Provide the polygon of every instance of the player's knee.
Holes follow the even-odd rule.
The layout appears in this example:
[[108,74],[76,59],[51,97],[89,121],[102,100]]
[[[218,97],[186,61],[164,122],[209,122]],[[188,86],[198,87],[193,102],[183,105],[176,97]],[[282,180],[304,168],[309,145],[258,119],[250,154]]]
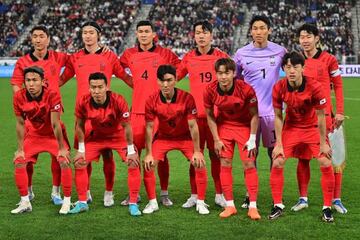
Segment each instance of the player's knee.
[[232,162],[231,159],[225,158],[221,158],[220,161],[221,161],[221,165],[227,167],[231,167],[232,166]]
[[14,160],[14,167],[17,168],[25,168],[27,165],[27,163],[25,159],[21,157],[22,158],[18,158]]
[[243,161],[243,168],[246,169],[254,168],[255,166],[255,162],[253,161]]
[[273,160],[273,168],[281,168],[283,167],[285,163],[285,159],[283,157],[279,157]]
[[83,158],[79,158],[81,159],[77,159],[74,163],[75,169],[80,169],[85,168],[87,167],[87,163],[85,159]]
[[332,164],[331,160],[325,157],[321,157],[317,159],[319,160],[318,161],[321,167],[327,167],[331,165]]

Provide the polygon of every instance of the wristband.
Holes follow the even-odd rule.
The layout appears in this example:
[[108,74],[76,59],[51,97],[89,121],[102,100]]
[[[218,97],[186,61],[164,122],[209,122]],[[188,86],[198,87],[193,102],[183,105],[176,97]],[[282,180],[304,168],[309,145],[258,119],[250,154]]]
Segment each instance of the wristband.
[[256,141],[256,134],[250,134],[249,141]]
[[127,145],[127,154],[135,154],[136,153],[135,149],[134,144],[130,144],[132,145]]
[[85,153],[85,143],[83,142],[79,142],[78,145],[78,152],[81,153]]

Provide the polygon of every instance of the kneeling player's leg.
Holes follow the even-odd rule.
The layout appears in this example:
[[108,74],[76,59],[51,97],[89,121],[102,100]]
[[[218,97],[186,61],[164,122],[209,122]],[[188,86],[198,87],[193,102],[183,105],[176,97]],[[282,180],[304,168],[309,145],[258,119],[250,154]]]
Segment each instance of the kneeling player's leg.
[[114,159],[113,154],[111,150],[103,150],[101,153],[101,154],[103,158],[103,170],[105,178],[105,187],[106,191],[111,192],[113,191],[113,188],[115,180],[115,174],[116,168]]
[[130,164],[128,167],[128,179],[129,199],[129,204],[137,204],[137,199],[139,194],[141,183],[141,176],[139,167],[134,164],[135,163],[130,163]]
[[28,188],[28,181],[27,170],[26,168],[27,164],[24,158],[22,157],[18,157],[14,162],[15,166],[15,170],[14,173],[16,185],[18,189],[19,193],[21,197],[21,202],[20,200],[19,206],[11,211],[12,214],[17,214],[25,212],[29,212],[33,210],[32,209],[29,197]]
[[169,174],[169,161],[166,154],[164,161],[160,161],[158,164],[158,174],[160,182],[161,191],[163,194],[161,195],[168,195]]
[[308,193],[308,187],[310,179],[310,160],[308,159],[302,159],[300,158],[298,162],[297,169],[297,178],[299,191],[300,197],[304,198],[307,197]]
[[233,187],[232,166],[232,159],[228,158],[220,158],[221,164],[221,169],[220,173],[221,185],[222,189],[226,202],[226,206],[224,211],[220,213],[220,217],[224,218],[229,217],[237,213],[237,211],[234,204],[233,191]]
[[143,213],[148,214],[150,214],[159,209],[158,204],[156,198],[156,181],[155,172],[154,172],[157,166],[158,162],[159,161],[155,160],[153,166],[152,165],[150,170],[146,170],[144,166],[144,183],[147,194],[149,201],[145,208],[144,207]]
[[30,200],[32,200],[34,193],[33,195],[32,184],[32,180],[34,169],[34,163],[32,162],[28,162],[26,166],[26,170],[28,178],[28,191],[30,195]]
[[220,176],[221,164],[220,160],[217,156],[214,150],[209,150],[209,155],[211,162],[211,174],[214,182],[215,190],[216,194],[222,194],[221,183]]
[[58,157],[57,160],[60,166],[61,170],[61,182],[64,195],[64,199],[62,205],[62,206],[59,212],[61,214],[67,214],[70,210],[71,200],[72,180],[72,168],[71,170],[69,159],[64,157]]
[[79,201],[78,202],[73,209],[71,209],[68,213],[75,214],[86,211],[89,209],[87,202],[87,195],[88,177],[87,168],[88,164],[86,160],[84,158],[80,158],[75,160],[75,183]]
[[282,207],[282,199],[284,183],[284,179],[283,168],[286,161],[285,157],[280,156],[273,160],[273,165],[270,176],[270,183],[273,201],[275,206],[279,206]]
[[60,165],[55,156],[51,156],[51,169],[52,175],[53,191],[54,195],[55,193],[59,193],[60,189],[61,181],[61,170]]
[[320,162],[321,178],[321,185],[323,193],[324,207],[331,207],[332,199],[334,192],[334,187],[335,181],[333,169],[331,162],[331,160],[323,156],[318,158],[319,164]]

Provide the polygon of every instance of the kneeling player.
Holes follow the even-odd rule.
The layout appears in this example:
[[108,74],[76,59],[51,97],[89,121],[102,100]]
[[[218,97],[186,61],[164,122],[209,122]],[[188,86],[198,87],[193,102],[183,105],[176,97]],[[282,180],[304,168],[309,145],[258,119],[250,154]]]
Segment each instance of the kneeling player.
[[[320,83],[311,78],[303,77],[304,61],[302,54],[295,52],[285,54],[282,65],[287,77],[279,81],[273,88],[273,103],[275,114],[275,122],[276,144],[273,153],[273,165],[270,177],[270,182],[274,206],[269,216],[269,219],[275,219],[282,215],[284,207],[282,200],[283,187],[284,183],[283,168],[287,158],[294,157],[304,159],[310,159],[315,156],[320,164],[320,169],[322,174],[321,181],[324,202],[322,219],[327,222],[332,222],[333,218],[331,208],[332,199],[334,188],[334,178],[333,169],[331,163],[331,151],[326,139],[326,124],[325,120],[326,96]],[[283,118],[282,107],[284,103],[287,105],[285,123],[283,123]]]
[[[60,122],[61,104],[61,100],[59,94],[44,87],[44,72],[42,68],[35,66],[24,69],[25,88],[15,93],[14,98],[14,109],[16,117],[16,127],[18,146],[14,159],[15,169],[15,181],[21,197],[21,200],[18,207],[10,212],[16,214],[33,211],[29,198],[28,189],[28,178],[26,168],[28,163],[36,163],[39,153],[44,152],[50,153],[52,158],[57,158],[61,168],[61,179],[64,195],[64,200],[61,208],[59,214],[67,214],[70,208],[71,201],[72,175],[72,171],[69,162],[69,146],[65,132],[64,125]],[[25,128],[25,119],[27,119],[28,123]]]
[[[175,88],[176,80],[176,71],[174,67],[170,65],[161,65],[157,71],[157,75],[160,91],[157,91],[147,99],[145,108],[146,130],[146,155],[144,161],[144,182],[149,201],[142,213],[150,214],[159,209],[156,197],[156,180],[154,170],[160,160],[161,162],[170,150],[180,150],[195,168],[195,179],[198,192],[198,197],[196,205],[196,210],[201,214],[209,214],[208,205],[204,203],[207,184],[207,174],[203,155],[200,151],[198,126],[196,122],[197,113],[194,98],[188,93],[179,89]],[[153,134],[154,122],[157,117],[159,124],[158,130],[153,139]]]
[[[76,131],[79,141],[79,148],[74,160],[75,164],[75,182],[79,200],[75,207],[69,213],[77,213],[89,210],[87,202],[87,192],[88,180],[87,165],[92,161],[97,161],[103,151],[116,150],[124,161],[128,164],[128,184],[130,195],[129,213],[133,216],[141,215],[137,203],[137,197],[139,193],[141,181],[138,155],[134,149],[132,132],[129,120],[129,112],[127,104],[123,97],[108,90],[107,79],[103,73],[98,72],[90,74],[89,78],[90,94],[85,95],[76,103],[76,112],[77,122]],[[85,129],[85,121],[91,122],[91,129]],[[122,126],[125,130],[125,140],[121,130]]]
[[[258,212],[256,204],[258,188],[258,178],[257,171],[255,167],[256,145],[256,134],[258,123],[257,99],[254,91],[251,86],[243,81],[234,79],[236,66],[234,61],[229,58],[222,58],[216,61],[215,66],[217,81],[210,84],[204,93],[204,104],[207,116],[208,124],[213,136],[215,145],[215,150],[220,158],[221,164],[220,178],[223,192],[226,202],[226,206],[224,211],[220,213],[220,217],[226,218],[237,213],[234,203],[233,192],[232,167],[233,152],[235,144],[238,144],[240,155],[242,161],[245,174],[245,182],[249,196],[250,201],[248,215],[251,219],[256,220],[261,218]],[[214,106],[218,111],[218,115],[215,119],[214,112]]]

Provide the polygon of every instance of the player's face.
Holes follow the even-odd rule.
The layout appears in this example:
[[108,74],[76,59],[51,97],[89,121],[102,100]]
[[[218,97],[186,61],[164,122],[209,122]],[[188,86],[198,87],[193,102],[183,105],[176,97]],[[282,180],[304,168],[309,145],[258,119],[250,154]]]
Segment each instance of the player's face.
[[40,95],[42,91],[43,82],[44,82],[40,75],[38,73],[30,72],[25,74],[25,87],[32,97],[36,97]]
[[299,42],[301,46],[305,52],[311,51],[316,48],[316,45],[319,40],[319,36],[316,36],[313,34],[303,30],[303,31],[300,32],[299,41]]
[[216,73],[217,78],[221,89],[226,92],[230,90],[233,84],[233,80],[235,76],[235,72],[232,70],[228,70],[225,65],[221,65]]
[[108,88],[104,80],[103,79],[99,79],[97,80],[90,80],[89,84],[90,86],[90,92],[92,97],[97,104],[102,104],[105,102],[106,98],[106,93],[108,89]]
[[148,45],[152,44],[154,37],[155,39],[155,34],[152,30],[151,26],[141,26],[137,28],[136,32],[136,36],[141,46],[142,45]]
[[163,95],[168,95],[173,93],[175,87],[176,81],[176,79],[174,75],[168,73],[164,75],[163,80],[159,80],[158,78],[158,84],[160,88]]
[[206,47],[210,45],[211,45],[212,38],[213,36],[211,32],[205,29],[200,25],[197,25],[195,29],[195,37],[194,35],[195,41],[198,47]]
[[99,34],[98,33],[94,27],[90,26],[84,26],[82,30],[82,39],[84,44],[88,46],[93,46],[93,45],[98,43]]
[[271,33],[271,29],[267,26],[265,22],[261,21],[255,21],[252,26],[251,29],[251,35],[254,41],[260,45],[266,42],[267,42],[269,34]]
[[31,40],[32,44],[35,49],[36,50],[40,51],[46,49],[49,45],[50,39],[44,31],[40,30],[34,30],[31,36]]
[[300,64],[293,65],[290,61],[290,59],[289,59],[286,65],[283,67],[286,74],[286,76],[289,81],[290,82],[294,82],[299,81],[302,77],[304,67]]

